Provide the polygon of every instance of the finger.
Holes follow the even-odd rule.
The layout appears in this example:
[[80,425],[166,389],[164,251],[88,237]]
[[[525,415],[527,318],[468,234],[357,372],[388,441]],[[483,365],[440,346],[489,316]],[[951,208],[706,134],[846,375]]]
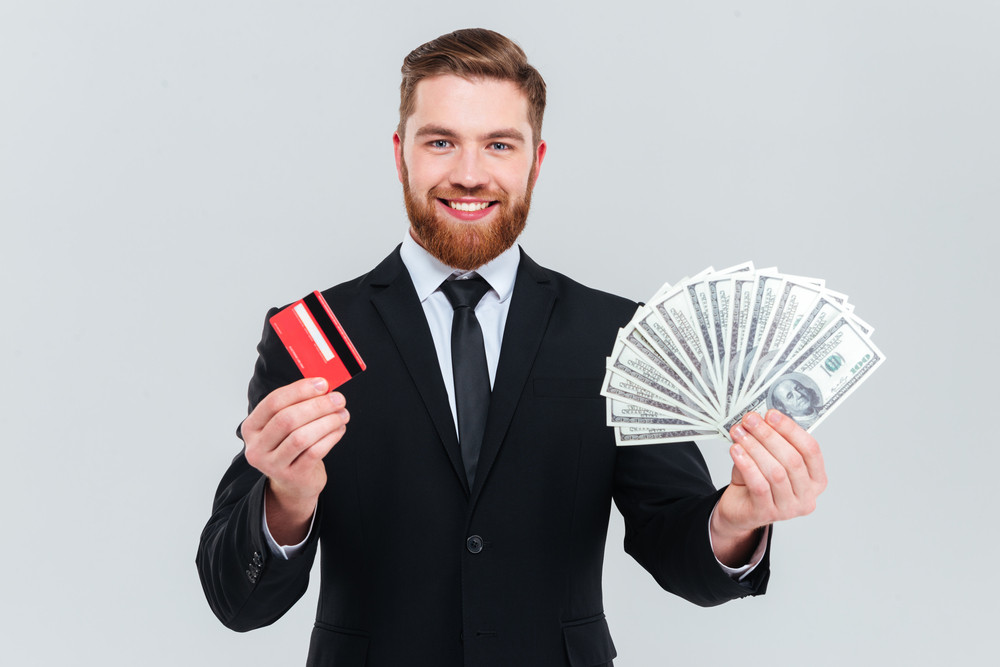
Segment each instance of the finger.
[[[345,430],[349,417],[347,410],[340,410],[304,424],[290,433],[274,451],[270,458],[270,462],[274,468],[279,469],[289,467],[305,453],[320,444],[323,439],[339,431]],[[317,452],[312,452],[308,458],[316,458]],[[323,457],[327,452],[322,452]]]
[[757,463],[749,454],[744,447],[745,437],[731,445],[730,454],[734,464],[734,478],[737,471],[742,478],[751,503],[750,510],[752,516],[747,518],[756,527],[770,522],[774,512],[775,505],[771,486],[760,469]]
[[[780,437],[765,425],[761,427],[762,419],[755,413],[750,413],[733,430],[734,442],[738,443],[754,462],[769,485],[775,506],[783,507],[795,502],[795,496],[786,467],[776,456],[774,450],[780,450],[779,443],[772,441]],[[772,440],[767,447],[761,440],[768,437]],[[794,453],[794,449],[786,443],[785,448]]]
[[343,437],[346,433],[347,427],[346,423],[335,430],[329,433],[324,436],[314,444],[304,450],[292,463],[290,467],[293,470],[301,466],[306,467],[311,466],[322,460]]
[[793,420],[774,409],[768,411],[766,418],[767,423],[789,443],[797,450],[803,461],[809,477],[821,490],[826,487],[827,479],[822,453],[817,441],[804,429]]
[[278,447],[286,437],[297,429],[311,422],[344,409],[346,401],[341,393],[337,392],[322,394],[287,406],[272,416],[260,432],[260,436],[265,448],[272,449]]
[[328,391],[328,382],[323,378],[305,378],[274,390],[261,400],[243,423],[243,430],[258,431],[263,429],[279,411],[293,404],[324,394]]
[[745,480],[742,473],[738,467],[734,465],[731,475],[731,484],[738,486],[745,486],[746,484]]
[[756,413],[750,413],[744,417],[743,423],[754,436],[781,465],[794,493],[798,496],[811,492],[813,485],[808,470],[800,453],[789,441]]

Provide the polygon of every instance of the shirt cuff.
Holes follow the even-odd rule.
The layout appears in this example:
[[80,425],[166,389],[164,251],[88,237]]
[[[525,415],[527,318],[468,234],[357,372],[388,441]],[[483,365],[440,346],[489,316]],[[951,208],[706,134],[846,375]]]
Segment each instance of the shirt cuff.
[[318,502],[312,517],[307,534],[303,540],[297,544],[293,545],[279,545],[273,537],[268,528],[266,516],[266,495],[265,493],[264,504],[264,511],[262,514],[262,525],[265,538],[272,555],[288,560],[296,556],[302,549],[309,538],[312,532],[317,511],[318,511]]
[[[760,563],[766,551],[767,543],[770,529],[770,525],[764,527],[759,542],[748,563],[735,569],[724,564],[716,558],[717,562],[724,572],[736,581],[741,581],[747,577]],[[711,527],[711,515],[714,516],[714,510],[710,516],[709,523],[709,541],[714,555],[714,545],[712,544]]]

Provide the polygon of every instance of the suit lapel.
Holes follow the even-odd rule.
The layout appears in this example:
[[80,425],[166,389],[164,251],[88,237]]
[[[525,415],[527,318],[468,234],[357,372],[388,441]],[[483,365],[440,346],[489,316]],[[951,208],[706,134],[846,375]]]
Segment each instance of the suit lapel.
[[447,455],[464,490],[468,493],[468,485],[454,422],[433,341],[424,313],[408,273],[403,265],[398,249],[369,274],[369,282],[376,289],[371,301],[379,313],[395,344],[420,395],[445,448]]
[[546,329],[555,300],[555,292],[548,286],[548,274],[522,251],[510,307],[505,325],[499,360],[474,487],[472,501],[475,502],[496,458],[513,416]]

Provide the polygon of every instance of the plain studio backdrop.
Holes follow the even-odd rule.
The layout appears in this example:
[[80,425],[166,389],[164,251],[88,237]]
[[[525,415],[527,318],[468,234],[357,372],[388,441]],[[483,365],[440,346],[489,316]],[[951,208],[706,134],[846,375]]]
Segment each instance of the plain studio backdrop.
[[[746,260],[821,279],[849,296],[889,360],[818,430],[831,482],[814,516],[776,526],[769,594],[704,610],[666,594],[623,552],[621,518],[613,511],[605,568],[605,603],[621,666],[700,665],[990,664],[997,589],[995,404],[997,299],[990,285],[1000,209],[1000,5],[987,1],[609,2],[402,3],[4,0],[0,7],[0,267],[4,311],[2,413],[0,661],[7,665],[297,665],[305,659],[318,586],[276,625],[241,636],[226,629],[212,616],[198,583],[193,556],[218,480],[240,445],[233,431],[246,412],[245,394],[266,309],[367,272],[402,239],[407,224],[391,155],[401,59],[416,45],[459,27],[490,26],[518,41],[547,80],[550,100],[543,134],[550,145],[522,245],[541,263],[601,289],[644,301],[665,281]],[[703,444],[717,485],[729,481],[726,443]]]

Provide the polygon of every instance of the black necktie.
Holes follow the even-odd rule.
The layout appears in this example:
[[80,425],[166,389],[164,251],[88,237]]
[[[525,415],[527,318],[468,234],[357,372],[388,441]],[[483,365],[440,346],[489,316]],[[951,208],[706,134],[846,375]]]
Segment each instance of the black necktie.
[[482,331],[474,311],[475,307],[491,286],[479,275],[468,279],[444,281],[441,288],[454,309],[451,346],[460,447],[470,489],[474,480],[489,407],[491,390]]

